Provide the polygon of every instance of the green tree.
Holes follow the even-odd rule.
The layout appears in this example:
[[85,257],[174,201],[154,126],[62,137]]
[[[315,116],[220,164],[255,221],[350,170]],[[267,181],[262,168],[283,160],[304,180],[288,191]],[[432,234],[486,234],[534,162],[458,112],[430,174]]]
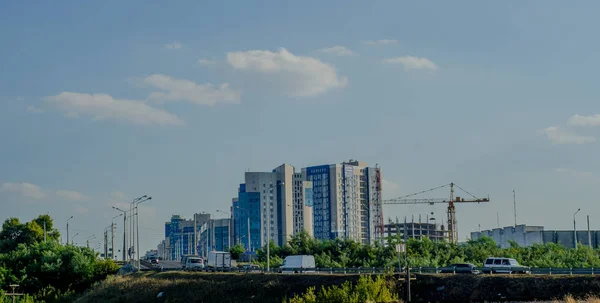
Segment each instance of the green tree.
[[232,259],[236,260],[240,258],[241,255],[245,253],[245,249],[243,245],[239,243],[230,248],[229,251],[231,255]]

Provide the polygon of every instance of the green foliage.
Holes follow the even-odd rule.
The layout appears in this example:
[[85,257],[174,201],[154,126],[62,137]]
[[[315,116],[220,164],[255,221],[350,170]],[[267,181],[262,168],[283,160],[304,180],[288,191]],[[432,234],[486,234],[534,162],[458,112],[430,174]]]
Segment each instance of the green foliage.
[[[490,237],[482,237],[463,244],[455,244],[444,241],[433,241],[427,238],[419,240],[413,239],[407,239],[407,260],[411,267],[441,267],[456,263],[469,262],[481,267],[486,258],[494,256],[515,258],[522,266],[564,268],[600,267],[600,250],[591,249],[585,246],[580,246],[576,249],[568,249],[558,244],[538,244],[528,247],[522,247],[513,242],[508,249],[500,249]],[[406,266],[403,255],[399,262],[394,245],[403,241],[398,237],[389,237],[386,244],[365,245],[346,239],[336,239],[323,241],[312,238],[304,232],[290,238],[287,245],[281,248],[271,243],[270,248],[271,267],[279,266],[282,260],[289,255],[309,254],[315,257],[316,266],[320,268],[341,267],[361,267],[394,268]],[[257,251],[258,262],[266,266],[266,247]]]
[[[11,283],[20,285],[19,290],[32,296],[31,300],[50,302],[58,302],[82,292],[95,282],[102,280],[108,275],[115,273],[119,267],[111,260],[100,260],[97,253],[87,248],[70,245],[61,245],[58,241],[60,234],[53,227],[52,219],[46,215],[42,215],[30,222],[22,223],[17,218],[11,218],[6,220],[0,233],[0,289],[6,289]],[[43,227],[45,221],[47,234],[45,242]],[[27,297],[21,297],[22,302],[27,302]]]
[[245,253],[245,249],[243,245],[240,243],[239,243],[232,247],[231,247],[229,251],[231,255],[232,259],[237,260],[239,259],[241,255]]
[[378,302],[394,302],[398,300],[397,296],[392,286],[388,282],[386,278],[381,275],[374,279],[370,276],[361,276],[354,286],[350,281],[346,281],[342,284],[338,286],[323,287],[316,295],[314,287],[308,288],[306,292],[301,295],[297,295],[290,299],[283,302],[288,303],[355,303]]

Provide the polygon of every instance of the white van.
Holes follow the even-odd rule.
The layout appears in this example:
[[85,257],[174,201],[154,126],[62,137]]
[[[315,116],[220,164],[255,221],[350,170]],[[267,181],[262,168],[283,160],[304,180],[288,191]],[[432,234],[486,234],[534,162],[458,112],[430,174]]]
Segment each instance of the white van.
[[484,262],[484,266],[485,272],[492,273],[509,273],[507,274],[516,273],[530,273],[527,269],[521,265],[514,259],[510,258],[494,257],[490,257]]
[[188,256],[186,259],[185,270],[191,270],[189,271],[196,270],[203,270],[204,268],[204,262],[203,258],[194,256]]
[[287,256],[284,260],[282,265],[280,268],[280,272],[284,273],[315,272],[315,266],[316,268],[314,256],[310,255],[293,255],[291,256]]

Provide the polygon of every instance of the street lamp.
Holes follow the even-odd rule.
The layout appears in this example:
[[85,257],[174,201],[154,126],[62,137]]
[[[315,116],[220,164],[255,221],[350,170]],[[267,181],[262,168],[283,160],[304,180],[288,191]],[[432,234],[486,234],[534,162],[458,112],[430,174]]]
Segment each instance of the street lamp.
[[113,217],[111,220],[111,251],[112,251],[111,255],[111,259],[115,259],[114,246],[114,232],[115,228],[114,219],[116,218],[125,215],[122,213],[118,215]]
[[66,244],[69,245],[69,220],[73,219],[74,217],[72,216],[68,219],[67,220],[66,226],[67,234]]
[[88,249],[89,247],[89,240],[93,239],[95,238],[95,234],[87,238],[86,239],[86,245]]
[[145,195],[141,197],[140,197],[135,200],[134,200],[136,204],[135,205],[136,227],[137,231],[136,232],[137,246],[136,250],[137,256],[137,266],[139,270],[141,267],[140,261],[139,240],[139,222],[138,205],[142,203],[152,199],[152,197],[149,197]]
[[574,232],[574,248],[577,249],[577,236],[576,225],[576,221],[575,217],[576,215],[580,210],[580,208],[578,208],[578,209],[573,215]]
[[73,245],[74,240],[78,235],[78,233],[74,234],[76,235],[71,239],[71,245]]
[[130,237],[130,247],[136,248],[135,247],[135,234],[136,236],[135,227],[136,213],[133,211],[136,211],[136,203],[141,200],[147,197],[146,195],[139,197],[132,200],[129,211],[131,215],[130,218],[130,232],[131,230]]
[[[210,230],[210,235],[207,231],[207,239],[206,243],[207,251],[207,257],[211,248],[211,244],[215,245],[214,244],[215,241],[214,236],[214,219],[210,219],[207,222],[209,226]],[[211,213],[203,211],[200,213],[204,214],[208,214],[209,216],[210,217],[208,218],[213,217]]]
[[118,211],[122,212],[123,216],[124,214],[123,224],[124,222],[123,229],[123,246],[122,257],[124,263],[126,259],[126,223],[127,215],[126,215],[128,211],[123,210],[119,208],[113,206],[112,208]]

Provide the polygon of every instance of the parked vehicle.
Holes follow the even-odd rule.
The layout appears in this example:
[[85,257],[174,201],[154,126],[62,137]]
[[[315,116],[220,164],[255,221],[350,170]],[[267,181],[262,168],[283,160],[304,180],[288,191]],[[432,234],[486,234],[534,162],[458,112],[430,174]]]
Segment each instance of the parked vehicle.
[[150,257],[150,263],[153,264],[159,264],[159,258],[157,257]]
[[468,263],[458,263],[456,264],[452,264],[441,269],[439,273],[446,273],[467,274],[480,274],[481,272],[480,270],[476,269],[476,266],[472,264]]
[[205,267],[203,258],[195,256],[190,256],[186,258],[185,270],[203,270]]
[[516,273],[530,273],[528,269],[520,265],[515,259],[509,258],[494,257],[490,257],[484,262],[484,266],[485,272],[490,273],[505,273],[509,274]]
[[243,264],[239,269],[239,271],[244,272],[262,272],[262,268],[259,265],[255,264]]
[[230,271],[234,267],[236,263],[232,260],[230,252],[216,251],[211,251],[208,255],[208,261],[206,265],[206,271]]
[[291,256],[287,256],[284,260],[282,265],[279,270],[280,272],[285,273],[294,273],[315,272],[315,268],[316,268],[314,256],[310,255],[293,255]]

